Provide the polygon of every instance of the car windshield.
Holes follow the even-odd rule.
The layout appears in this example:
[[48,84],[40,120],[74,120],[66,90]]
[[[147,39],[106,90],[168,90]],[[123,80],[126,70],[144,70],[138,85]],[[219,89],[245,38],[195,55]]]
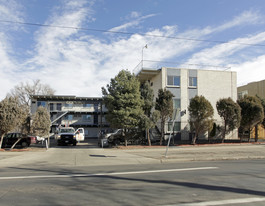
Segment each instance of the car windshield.
[[62,133],[73,133],[76,131],[72,128],[64,128],[59,131]]

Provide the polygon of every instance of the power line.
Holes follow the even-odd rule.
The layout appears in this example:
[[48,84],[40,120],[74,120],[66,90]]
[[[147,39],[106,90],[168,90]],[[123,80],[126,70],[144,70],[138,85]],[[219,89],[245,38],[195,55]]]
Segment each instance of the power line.
[[120,34],[127,35],[134,35],[136,34],[149,37],[162,38],[174,39],[179,40],[193,41],[202,42],[206,42],[220,44],[232,44],[239,45],[252,46],[265,47],[265,45],[261,44],[253,44],[238,42],[240,43],[224,41],[211,40],[199,39],[191,38],[177,37],[173,36],[157,35],[148,34],[144,33],[126,32],[116,31],[100,29],[88,28],[79,27],[63,26],[56,25],[42,24],[36,23],[22,22],[16,21],[0,20],[0,22],[4,23],[8,23],[25,25],[32,26],[47,27],[54,28],[71,29],[80,30],[97,32],[108,33]]

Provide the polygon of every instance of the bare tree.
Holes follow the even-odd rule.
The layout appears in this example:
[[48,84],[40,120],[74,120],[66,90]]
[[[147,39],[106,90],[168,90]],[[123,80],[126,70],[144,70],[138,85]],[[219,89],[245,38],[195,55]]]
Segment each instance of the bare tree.
[[31,95],[54,95],[55,91],[55,90],[50,87],[49,85],[40,83],[40,80],[35,80],[34,79],[33,84],[27,83],[29,82],[24,83],[22,82],[20,83],[11,90],[10,95],[18,98],[19,102],[21,105],[25,105],[29,112],[30,105],[30,101]]

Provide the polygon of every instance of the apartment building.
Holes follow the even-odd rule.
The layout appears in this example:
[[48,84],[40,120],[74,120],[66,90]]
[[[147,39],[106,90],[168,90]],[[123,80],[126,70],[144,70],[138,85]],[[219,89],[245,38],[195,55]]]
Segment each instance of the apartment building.
[[[198,95],[203,95],[212,105],[214,109],[214,119],[217,125],[222,125],[222,121],[216,109],[216,102],[221,98],[226,98],[231,97],[235,102],[237,99],[237,79],[236,72],[215,70],[197,70],[193,69],[171,68],[163,67],[159,69],[143,68],[137,72],[135,72],[141,82],[149,81],[154,91],[155,97],[157,97],[158,89],[165,88],[174,94],[173,101],[174,109],[179,109],[180,113],[176,118],[176,122],[173,130],[178,132],[177,137],[182,140],[187,140],[191,138],[191,134],[189,132],[189,126],[188,122],[189,118],[188,109],[190,99]],[[225,137],[228,138],[237,138],[237,129]],[[168,121],[165,132],[169,133],[172,129],[172,122]],[[201,138],[207,138],[207,135],[206,135]]]
[[98,97],[84,97],[68,96],[54,95],[50,96],[46,95],[32,95],[31,98],[31,113],[34,114],[39,106],[43,106],[49,111],[52,124],[51,127],[51,131],[54,132],[58,126],[70,126],[76,128],[76,129],[81,127],[85,129],[85,137],[88,138],[97,137],[99,130],[109,127],[109,126],[105,119],[105,115],[107,110],[104,106],[102,102],[102,98]]
[[238,96],[239,99],[243,97],[245,95],[256,96],[257,94],[260,98],[265,99],[265,80],[263,80],[261,81],[248,83],[247,85],[244,85],[237,88]]
[[[253,82],[249,83],[246,85],[241,86],[237,88],[238,98],[239,99],[243,97],[245,96],[243,95],[256,96],[256,95],[258,96],[262,99],[265,99],[265,80],[263,80],[261,81]],[[265,130],[260,124],[258,127],[258,138],[261,139],[265,139]],[[250,135],[251,138],[255,138],[255,130],[253,130]]]

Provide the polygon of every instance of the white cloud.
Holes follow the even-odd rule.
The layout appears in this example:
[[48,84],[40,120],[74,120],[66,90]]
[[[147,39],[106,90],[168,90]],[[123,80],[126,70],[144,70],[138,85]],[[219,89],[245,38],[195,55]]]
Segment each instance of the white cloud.
[[[236,59],[233,55],[247,48],[251,50],[251,47],[260,47],[258,46],[252,46],[251,44],[256,45],[254,44],[259,44],[265,41],[265,32],[264,32],[251,36],[242,38],[238,38],[231,41],[227,43],[219,44],[210,48],[203,49],[202,51],[196,53],[189,59],[184,63],[187,64],[193,64],[214,65],[224,65],[231,64],[237,61],[246,61],[246,59],[244,59],[240,58],[240,54]],[[250,56],[248,56],[244,58],[250,58]]]
[[238,81],[237,81],[239,86],[241,86],[251,82],[263,80],[265,79],[264,64],[265,66],[265,55],[261,55],[263,56],[260,56],[250,60],[250,61],[243,62],[242,64],[232,65],[232,70],[237,72]]
[[[20,26],[16,25],[11,25],[3,23],[0,26],[0,62],[1,60],[0,69],[0,100],[4,98],[11,88],[15,85],[16,81],[14,77],[15,71],[17,67],[16,62],[16,61],[12,56],[13,50],[11,42],[14,40],[7,34],[11,31],[21,28]],[[7,1],[2,1],[4,0],[0,1],[0,19],[2,20],[13,21],[22,21],[23,16],[22,13],[22,7],[14,1],[13,0]]]
[[[144,49],[144,60],[166,60],[172,58],[176,58],[188,54],[201,47],[205,43],[197,41],[187,41],[179,39],[161,38],[154,37],[151,35],[166,36],[172,36],[190,38],[202,38],[214,33],[227,30],[236,26],[243,25],[250,21],[243,17],[248,15],[240,15],[244,16],[238,20],[232,19],[231,21],[215,27],[209,27],[179,32],[177,25],[150,30],[145,37],[138,34],[128,36],[119,36],[113,35],[105,36],[106,39],[101,39],[78,30],[71,29],[51,28],[41,28],[35,33],[36,41],[36,45],[31,58],[27,59],[22,65],[13,64],[8,51],[8,47],[0,43],[0,59],[5,60],[7,67],[14,71],[18,71],[16,74],[7,72],[5,76],[0,75],[0,83],[7,80],[8,90],[1,90],[0,99],[16,84],[22,81],[27,81],[41,78],[41,82],[48,84],[55,89],[57,94],[84,96],[101,96],[101,87],[109,83],[110,79],[116,75],[122,69],[127,69],[132,70],[141,60],[141,53],[144,45],[148,43],[148,49]],[[84,1],[78,1],[79,5],[74,0],[70,1],[63,1],[64,5],[55,9],[52,15],[44,24],[79,27],[94,19],[92,7]],[[231,44],[228,49],[227,45],[218,45],[207,50],[203,50],[199,53],[193,55],[189,62],[205,62],[210,58],[216,59],[217,63],[222,63],[221,55],[227,55],[228,51],[232,54],[246,47]],[[140,25],[145,19],[150,18],[156,14],[142,16],[136,12],[132,12],[130,17],[135,19],[117,27],[116,32],[127,28]],[[237,39],[233,41],[249,41],[249,43],[258,43],[260,38],[264,38],[264,34],[262,33],[248,38]],[[156,67],[156,62],[150,62],[150,66]],[[243,68],[247,68],[251,63],[245,65],[241,64]],[[19,81],[12,83],[13,76]],[[254,14],[248,18],[255,20]],[[261,61],[261,59],[256,59],[256,62]]]
[[145,19],[150,18],[154,16],[156,16],[156,14],[151,14],[143,16],[139,16],[139,13],[134,12],[132,15],[133,18],[138,18],[136,19],[135,19],[122,25],[115,27],[110,29],[110,31],[116,31],[114,32],[121,31],[125,31],[127,28],[137,26],[145,20]]

